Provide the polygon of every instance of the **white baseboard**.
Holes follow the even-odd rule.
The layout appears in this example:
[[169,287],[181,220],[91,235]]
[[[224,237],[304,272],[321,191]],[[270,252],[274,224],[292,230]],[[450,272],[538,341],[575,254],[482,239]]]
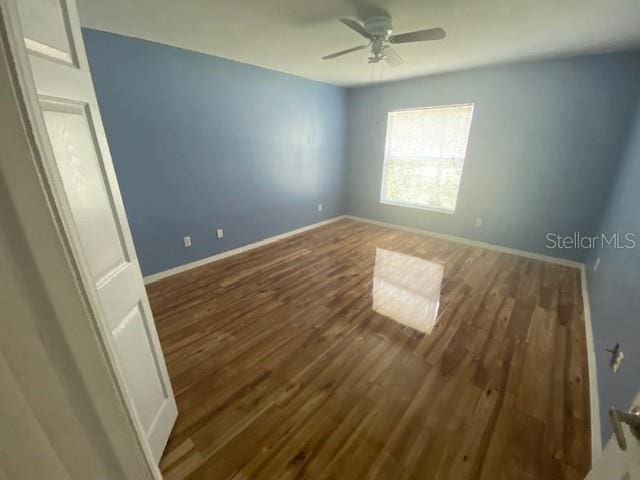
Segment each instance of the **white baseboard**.
[[351,215],[344,215],[345,218],[356,220],[377,225],[442,239],[454,242],[501,252],[557,264],[573,267],[579,269],[583,267],[583,263],[551,256],[510,248],[473,240],[465,238],[431,231],[424,229],[410,227]]
[[306,231],[311,230],[344,218],[345,216],[341,215],[329,219],[267,238],[253,243],[217,254],[198,260],[150,275],[144,277],[144,283],[147,285],[160,280],[212,262],[216,261],[248,251]]
[[581,269],[581,280],[586,336],[587,353],[589,380],[591,424],[591,458],[593,463],[602,451],[602,446],[598,389],[597,372],[591,314],[586,271],[586,267],[584,264]]

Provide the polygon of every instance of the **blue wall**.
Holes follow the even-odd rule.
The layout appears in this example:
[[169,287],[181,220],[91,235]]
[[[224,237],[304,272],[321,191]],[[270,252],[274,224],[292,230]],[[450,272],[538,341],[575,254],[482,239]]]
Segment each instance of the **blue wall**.
[[[607,414],[608,408],[612,406],[622,409],[628,408],[640,388],[640,273],[640,243],[633,249],[615,249],[608,247],[592,251],[588,260],[588,281],[598,376],[603,440],[612,434]],[[640,242],[640,102],[638,112],[608,204],[598,231],[608,233],[635,233],[637,242]],[[604,348],[612,348],[619,341],[626,358],[616,375],[609,368],[610,356]],[[591,267],[598,256],[601,260],[598,270],[594,272]]]
[[[346,193],[347,213],[468,238],[508,247],[578,260],[585,258],[581,250],[549,250],[545,248],[547,231],[569,234],[575,231],[587,233],[594,229],[610,189],[634,112],[634,100],[640,87],[640,52],[633,53],[580,57],[482,68],[348,90],[348,128]],[[387,112],[396,109],[461,103],[475,103],[474,115],[456,212],[452,215],[379,203]],[[474,224],[476,216],[484,218],[484,226],[478,229]]]
[[[343,213],[345,93],[343,89],[285,74],[172,47],[88,29],[82,29],[102,115],[142,270],[147,275],[326,219]],[[193,247],[184,249],[182,236],[191,235]],[[219,240],[214,236],[216,227],[224,227],[225,237]],[[323,213],[317,210],[317,203],[323,203]]]

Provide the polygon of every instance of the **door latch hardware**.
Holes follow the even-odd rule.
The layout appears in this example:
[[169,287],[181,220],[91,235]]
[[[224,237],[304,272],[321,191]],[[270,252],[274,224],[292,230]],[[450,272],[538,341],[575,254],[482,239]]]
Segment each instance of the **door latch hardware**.
[[627,444],[623,429],[622,428],[622,423],[626,423],[628,425],[631,432],[639,441],[640,439],[640,407],[635,406],[628,412],[624,412],[611,407],[609,411],[609,415],[610,419],[616,439],[621,450],[625,451],[627,448]]

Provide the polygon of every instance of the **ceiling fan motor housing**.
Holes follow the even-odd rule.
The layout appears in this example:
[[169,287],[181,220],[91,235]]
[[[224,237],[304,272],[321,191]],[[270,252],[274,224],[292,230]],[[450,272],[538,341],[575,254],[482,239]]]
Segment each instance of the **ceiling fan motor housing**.
[[377,16],[368,18],[364,22],[364,28],[374,37],[378,37],[387,38],[392,32],[392,25],[391,18],[387,16]]

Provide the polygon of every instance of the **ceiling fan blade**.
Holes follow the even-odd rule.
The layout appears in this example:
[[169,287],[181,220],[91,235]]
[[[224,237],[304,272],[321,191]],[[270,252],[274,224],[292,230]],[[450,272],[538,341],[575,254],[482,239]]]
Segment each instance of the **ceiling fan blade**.
[[358,46],[354,47],[344,50],[322,57],[323,60],[333,59],[334,58],[339,57],[343,55],[368,48],[368,45],[361,45],[363,46]]
[[385,56],[385,61],[390,67],[394,68],[400,66],[404,61],[401,56],[397,52],[397,51],[390,46],[385,47],[383,52]]
[[438,27],[438,28],[427,29],[395,35],[389,36],[389,42],[394,44],[436,40],[440,40],[446,37],[446,33],[444,29]]
[[340,21],[348,27],[355,31],[365,38],[369,39],[373,38],[372,37],[365,29],[361,24],[356,21],[351,19],[341,18]]

